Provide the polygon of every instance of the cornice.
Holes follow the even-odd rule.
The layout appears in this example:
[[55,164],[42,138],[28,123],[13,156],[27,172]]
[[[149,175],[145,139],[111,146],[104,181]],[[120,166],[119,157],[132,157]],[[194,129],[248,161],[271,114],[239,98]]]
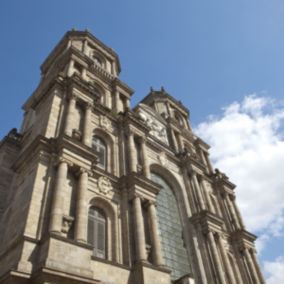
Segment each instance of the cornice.
[[56,85],[64,89],[64,78],[61,74],[57,74],[59,75],[55,77],[46,83],[46,81],[44,80],[42,81],[33,93],[24,104],[23,103],[22,109],[26,110],[31,107],[35,107],[46,95],[49,91],[51,89]]
[[23,166],[24,166],[33,159],[36,158],[44,158],[44,156],[41,156],[39,152],[44,151],[51,154],[53,150],[53,144],[51,140],[41,135],[39,135],[22,151],[17,159],[14,163],[12,167],[15,171],[17,171]]
[[69,150],[92,162],[93,163],[95,163],[97,156],[95,152],[89,147],[85,145],[81,142],[74,139],[64,134],[55,139],[53,139],[54,147],[55,152],[59,155],[61,155],[65,149]]
[[119,181],[120,187],[121,189],[128,188],[128,189],[130,192],[134,192],[137,187],[141,187],[141,188],[145,189],[155,195],[157,195],[161,189],[161,186],[151,180],[146,178],[145,176],[137,174],[138,173],[131,173],[127,175],[121,177]]
[[193,216],[189,218],[189,221],[194,225],[201,225],[203,233],[207,234],[209,232],[208,231],[221,233],[222,231],[222,227],[224,223],[222,219],[216,215],[212,213],[207,211],[208,210],[204,210],[202,211],[201,211],[192,215]]
[[240,250],[242,250],[246,248],[250,248],[255,249],[254,244],[254,243],[257,238],[255,235],[243,229],[239,229],[235,231],[230,233],[230,237],[229,237],[231,242],[237,244]]
[[225,174],[221,172],[217,169],[215,169],[215,173],[213,175],[214,183],[218,186],[222,186],[224,190],[228,192],[229,193],[231,193],[231,191],[228,191],[227,188],[231,189],[229,190],[234,190],[236,186],[236,185],[229,181],[229,179]]
[[113,87],[119,86],[122,89],[130,95],[128,96],[132,96],[134,92],[134,90],[125,83],[121,81],[118,77],[115,77],[113,80],[112,85],[113,83]]

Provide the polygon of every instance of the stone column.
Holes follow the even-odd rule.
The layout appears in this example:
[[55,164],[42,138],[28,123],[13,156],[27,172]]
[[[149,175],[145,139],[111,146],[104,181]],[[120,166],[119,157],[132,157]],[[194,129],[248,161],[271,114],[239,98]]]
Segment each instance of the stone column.
[[83,138],[83,143],[89,147],[91,147],[91,135],[92,137],[91,130],[91,126],[92,108],[92,104],[88,103],[86,106],[85,113],[84,121]]
[[256,284],[260,283],[258,279],[257,270],[256,272],[255,266],[251,257],[251,255],[247,247],[246,249],[245,247],[244,251],[244,255],[248,265],[251,277],[253,279],[253,283],[257,283]]
[[232,215],[233,222],[236,227],[236,229],[241,228],[239,221],[239,219],[237,215],[236,216],[236,212],[231,200],[231,197],[227,194],[226,193],[225,200],[227,202],[230,213],[231,217]]
[[204,180],[203,177],[201,182],[204,194],[205,197],[207,202],[209,211],[212,213],[214,213],[214,207],[211,200],[210,196],[206,188],[206,185]]
[[73,75],[74,71],[74,61],[75,60],[71,59],[68,66],[67,76],[70,77]]
[[130,171],[133,172],[137,172],[137,160],[136,149],[134,139],[134,134],[130,131],[129,130],[128,139],[128,144],[130,153],[129,153],[130,155],[128,156],[130,164]]
[[177,152],[179,151],[178,144],[176,139],[175,132],[173,129],[171,129],[171,133],[173,145],[175,149],[176,153]]
[[235,196],[233,196],[232,204],[233,204],[236,214],[238,220],[241,227],[241,228],[245,228],[244,223],[242,219],[242,217],[238,207],[236,204],[235,200]]
[[250,253],[251,253],[251,256],[255,267],[258,274],[259,278],[261,284],[265,284],[265,280],[264,279],[261,271],[259,267],[259,265],[257,261],[256,253],[254,249],[252,249]]
[[208,168],[210,173],[213,173],[214,172],[209,158],[209,154],[205,152],[206,153],[204,153]]
[[202,210],[206,210],[205,205],[202,194],[201,193],[201,188],[200,188],[196,173],[193,170],[191,173],[191,177],[194,185],[195,191],[197,195],[199,206],[201,211]]
[[69,101],[67,112],[66,119],[65,133],[69,136],[71,137],[72,135],[72,129],[73,131],[72,125],[73,121],[72,120],[74,115],[76,103],[76,96],[72,95],[71,94]]
[[145,139],[143,136],[140,141],[141,141],[141,148],[143,160],[143,170],[145,177],[149,179],[151,178],[150,171],[149,163],[148,158]]
[[142,213],[141,200],[139,196],[135,196],[133,200],[134,217],[135,231],[135,239],[136,257],[136,261],[147,261],[146,250],[145,234],[144,229],[144,222]]
[[179,148],[180,151],[183,151],[184,147],[184,145],[181,134],[179,133],[177,133]]
[[87,54],[88,41],[86,40],[84,40],[83,45],[83,53],[86,54]]
[[86,199],[88,180],[88,171],[85,169],[81,168],[80,173],[77,191],[77,201],[76,208],[75,229],[75,240],[79,242],[86,243],[87,243],[87,230],[88,214],[86,209],[87,207]]
[[83,67],[81,75],[83,80],[84,80],[88,81],[87,72],[87,67]]
[[212,232],[210,230],[208,233],[208,237],[209,243],[212,253],[214,266],[216,267],[217,273],[219,278],[220,284],[226,284],[226,282],[224,277],[224,273],[221,265],[221,261],[219,257],[218,252],[216,245],[215,239]]
[[65,183],[67,179],[68,167],[67,161],[63,159],[61,159],[58,165],[57,173],[56,176],[56,180],[53,195],[51,212],[50,225],[49,231],[54,233],[61,234],[63,213],[62,212],[63,208],[64,196],[64,189]]
[[164,266],[164,261],[162,255],[162,250],[161,246],[160,237],[158,231],[157,213],[156,212],[155,203],[150,201],[149,201],[148,205],[148,209],[150,228],[151,240],[152,250],[153,260],[153,264],[160,266]]
[[233,272],[230,262],[228,257],[227,252],[224,246],[224,242],[221,236],[219,236],[219,246],[221,253],[223,257],[224,263],[227,271],[228,279],[230,284],[236,284],[236,279]]
[[120,113],[118,112],[121,111],[120,106],[120,95],[118,91],[115,91],[115,107],[116,113]]

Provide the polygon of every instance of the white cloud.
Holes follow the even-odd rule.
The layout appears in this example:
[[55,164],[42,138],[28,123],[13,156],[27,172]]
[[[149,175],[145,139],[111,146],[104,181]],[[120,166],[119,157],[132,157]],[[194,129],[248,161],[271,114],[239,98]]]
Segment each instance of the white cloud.
[[266,231],[263,237],[258,243],[259,248],[267,242],[268,235],[273,236],[278,236],[283,234],[284,215],[284,180],[283,176],[284,160],[284,143],[282,134],[284,115],[284,105],[280,102],[275,101],[270,98],[259,96],[254,94],[245,97],[242,102],[235,102],[224,108],[221,116],[217,117],[211,116],[203,123],[199,124],[195,130],[196,134],[205,140],[212,147],[210,152],[214,162],[215,167],[226,173],[237,186],[236,191],[237,201],[244,216],[245,222],[249,230],[260,233]]
[[264,262],[264,270],[268,275],[267,279],[266,280],[267,284],[281,284],[283,283],[284,275],[284,261],[283,257],[280,257],[275,260],[276,261],[270,262]]

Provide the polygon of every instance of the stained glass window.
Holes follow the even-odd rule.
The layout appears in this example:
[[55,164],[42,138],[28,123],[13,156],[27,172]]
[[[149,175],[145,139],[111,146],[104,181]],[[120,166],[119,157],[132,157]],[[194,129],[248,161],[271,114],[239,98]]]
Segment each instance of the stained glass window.
[[173,279],[177,279],[189,273],[190,270],[189,266],[189,262],[182,235],[182,227],[176,199],[174,194],[172,190],[168,184],[163,178],[156,174],[152,173],[152,180],[162,186],[162,188],[159,193],[157,197],[157,213],[159,228],[159,230],[164,258],[167,265],[172,271],[171,275]]

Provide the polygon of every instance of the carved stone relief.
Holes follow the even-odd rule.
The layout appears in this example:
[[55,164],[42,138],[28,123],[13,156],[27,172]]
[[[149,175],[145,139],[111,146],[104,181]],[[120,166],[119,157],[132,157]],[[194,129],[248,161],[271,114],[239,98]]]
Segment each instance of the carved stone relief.
[[113,188],[111,183],[109,179],[110,178],[104,177],[106,176],[101,176],[98,180],[97,182],[99,191],[103,193],[104,194],[108,194]]
[[105,130],[110,131],[114,130],[112,128],[112,124],[110,120],[105,116],[101,115],[100,118],[100,126]]
[[162,152],[158,155],[157,156],[158,160],[162,166],[166,167],[168,166],[169,162],[167,158],[165,153],[163,152]]
[[138,113],[139,118],[150,128],[150,130],[149,134],[153,136],[164,143],[168,145],[169,145],[168,138],[167,134],[166,127],[153,116],[146,112],[140,109]]

